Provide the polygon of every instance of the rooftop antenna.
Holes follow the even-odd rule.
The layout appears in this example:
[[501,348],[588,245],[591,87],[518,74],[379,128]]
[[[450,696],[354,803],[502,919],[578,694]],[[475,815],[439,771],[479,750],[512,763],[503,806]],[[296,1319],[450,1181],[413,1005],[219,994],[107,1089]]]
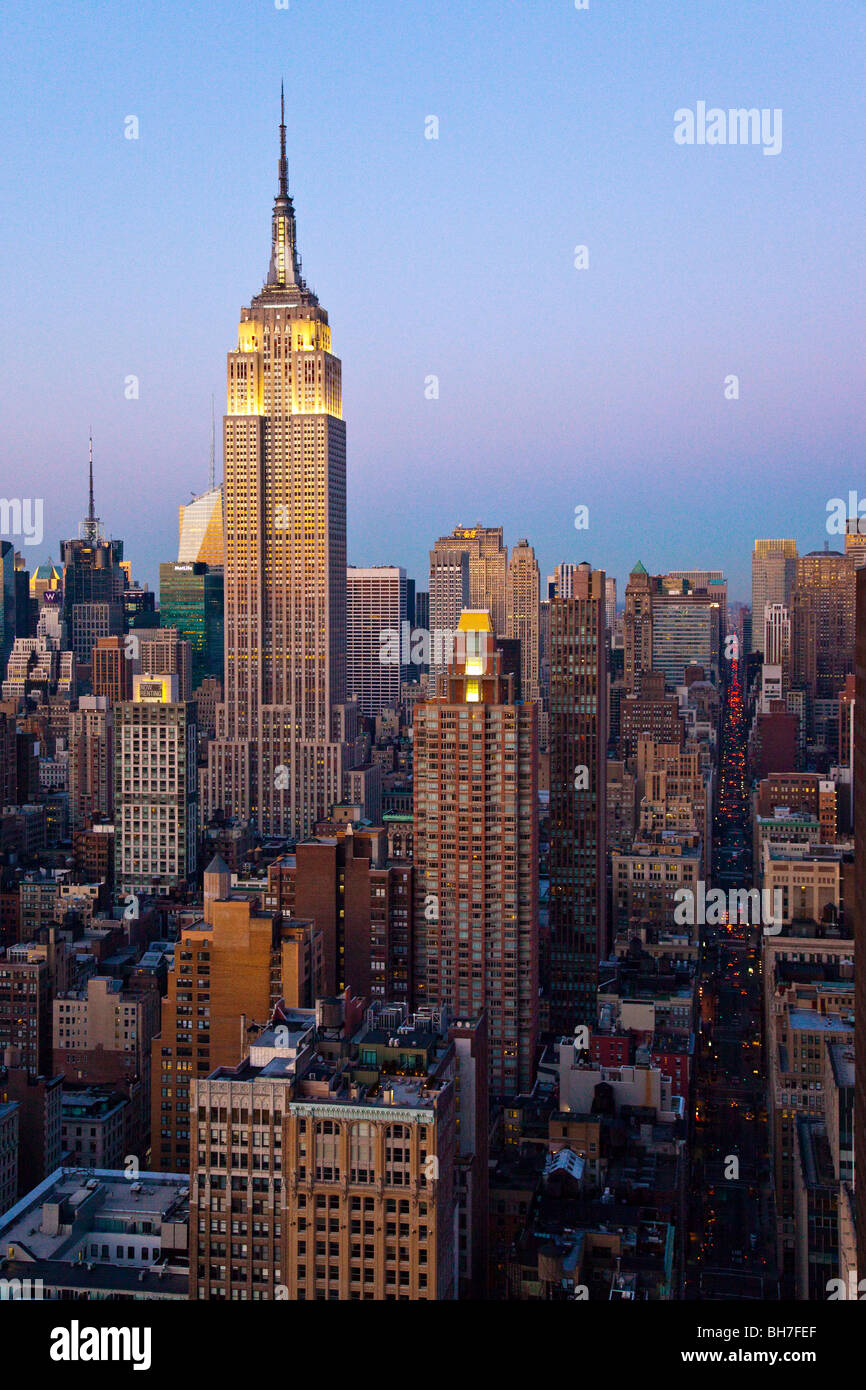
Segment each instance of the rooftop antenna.
[[92,426],[89,430],[89,494],[88,513],[80,532],[89,545],[95,546],[100,538],[100,522],[95,512],[93,473],[93,453]]
[[281,79],[281,109],[280,136],[280,157],[278,171],[280,196],[288,197],[288,167],[286,153],[284,101],[284,85]]

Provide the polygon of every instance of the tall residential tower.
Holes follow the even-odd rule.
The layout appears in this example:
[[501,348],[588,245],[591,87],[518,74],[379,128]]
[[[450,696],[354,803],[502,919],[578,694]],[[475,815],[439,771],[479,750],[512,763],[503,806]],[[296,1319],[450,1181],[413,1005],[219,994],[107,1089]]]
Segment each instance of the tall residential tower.
[[595,1025],[599,964],[607,950],[606,835],[607,661],[605,637],[605,573],[582,563],[575,573],[571,597],[550,600],[550,1011],[551,1027],[558,1032],[571,1032],[577,1024]]
[[457,1020],[487,1012],[490,1088],[495,1096],[512,1096],[533,1086],[538,1029],[538,960],[537,705],[513,701],[513,677],[504,675],[489,613],[467,609],[460,617],[446,695],[416,705],[414,719],[415,978],[419,1002],[449,1009]]

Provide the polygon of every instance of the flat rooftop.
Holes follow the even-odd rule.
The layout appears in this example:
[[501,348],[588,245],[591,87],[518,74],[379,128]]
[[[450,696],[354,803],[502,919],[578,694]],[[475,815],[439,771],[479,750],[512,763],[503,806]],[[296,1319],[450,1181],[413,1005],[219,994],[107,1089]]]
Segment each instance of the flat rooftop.
[[788,1016],[789,1025],[792,1029],[815,1032],[836,1032],[853,1030],[854,1024],[853,1017],[845,1018],[838,1014],[822,1014],[806,1009],[791,1009]]
[[153,1234],[158,1236],[163,1221],[184,1222],[189,1218],[189,1176],[180,1174],[140,1173],[133,1181],[121,1170],[80,1169],[62,1168],[57,1170],[0,1217],[0,1246],[19,1245],[34,1260],[73,1261],[93,1231],[110,1230],[113,1236],[123,1233],[125,1223],[138,1225],[150,1221]]

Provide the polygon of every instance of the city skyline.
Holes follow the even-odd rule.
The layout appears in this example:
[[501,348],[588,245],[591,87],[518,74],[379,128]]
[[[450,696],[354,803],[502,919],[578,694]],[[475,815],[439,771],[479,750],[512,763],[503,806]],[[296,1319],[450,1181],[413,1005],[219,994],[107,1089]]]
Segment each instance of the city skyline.
[[[302,11],[257,17],[240,41],[248,63],[284,23],[329,78],[342,70],[356,104],[349,126],[335,109],[312,118],[289,63],[270,53],[239,119],[228,117],[182,51],[206,16],[202,4],[159,17],[150,40],[181,55],[183,82],[167,97],[129,46],[141,19],[123,29],[126,80],[115,77],[87,122],[80,108],[89,65],[118,33],[100,6],[78,7],[75,69],[52,46],[53,122],[50,181],[67,217],[49,344],[38,338],[21,302],[33,257],[56,257],[56,232],[38,224],[33,246],[7,244],[1,256],[11,290],[8,308],[23,348],[5,377],[3,465],[18,474],[26,437],[28,489],[47,498],[43,544],[26,548],[42,564],[84,511],[87,434],[94,429],[97,500],[109,534],[121,536],[143,520],[134,573],[156,589],[159,563],[173,557],[176,507],[207,488],[211,397],[220,391],[215,343],[229,331],[231,304],[242,302],[256,242],[257,212],[271,185],[268,144],[280,76],[287,75],[290,179],[313,255],[307,274],[338,315],[349,373],[348,562],[399,565],[424,588],[426,549],[456,524],[503,525],[509,545],[526,534],[546,575],[557,562],[587,560],[623,582],[638,558],[655,573],[696,563],[724,566],[733,600],[748,600],[752,528],[740,505],[746,490],[767,535],[795,536],[801,553],[824,546],[827,497],[846,494],[854,479],[860,403],[855,376],[858,279],[838,210],[855,174],[831,136],[840,121],[855,120],[841,67],[856,60],[857,36],[843,14],[815,36],[807,7],[783,7],[791,33],[816,43],[807,71],[776,61],[777,93],[765,67],[781,6],[733,9],[751,37],[748,57],[730,38],[731,21],[698,20],[685,5],[640,21],[640,63],[616,15],[531,5],[479,36],[465,18],[413,18],[394,38],[403,76],[389,96],[373,83],[375,62],[344,6],[331,4],[335,32]],[[776,159],[756,149],[684,149],[674,142],[674,112],[707,87],[704,47],[711,46],[718,101],[783,108],[786,139]],[[515,306],[526,296],[527,277],[542,323],[531,412],[514,343]],[[49,174],[40,153],[25,164],[16,156],[7,212],[23,224]],[[23,32],[3,21],[21,59],[22,90],[44,81],[48,59],[37,15]],[[24,362],[37,346],[63,416],[34,420],[28,411]],[[378,373],[368,343],[382,340],[398,304],[410,349]],[[185,284],[198,307],[181,378],[171,365],[182,351],[170,305]],[[455,461],[406,525],[405,485],[444,459]],[[456,84],[449,59],[457,42],[485,89],[476,111]],[[470,292],[483,344],[451,329]],[[26,148],[20,108],[0,95],[14,151]],[[613,100],[602,79],[609,67],[631,101]],[[605,129],[618,154],[614,168],[599,163]],[[91,328],[81,355],[77,318],[86,302]],[[484,165],[475,202],[466,191],[467,171]],[[589,530],[574,531],[574,508],[589,506]],[[727,374],[740,376],[740,399],[724,399]],[[536,58],[539,72],[512,56],[512,42]],[[99,276],[117,264],[110,304]],[[589,268],[574,268],[576,246],[588,246]],[[439,399],[424,398],[428,376],[439,376]],[[127,377],[138,377],[138,400],[124,398]],[[437,140],[424,139],[431,112],[440,123]],[[540,74],[551,68],[565,80],[551,89]],[[679,39],[675,62],[664,47],[673,29]],[[546,125],[531,115],[542,90]],[[208,25],[229,5],[206,6]],[[62,500],[51,479],[67,478]],[[423,61],[407,52],[422,39]],[[138,139],[124,138],[133,115]],[[218,72],[226,53],[212,46]]]
[[[183,1362],[150,1309],[216,1304],[190,1360],[198,1369],[244,1333],[242,1303],[594,1302],[600,1331],[640,1326],[639,1305],[676,1305],[657,1362],[821,1362],[840,1339],[822,1305],[866,1297],[865,1052],[866,832],[866,497],[859,499],[861,274],[850,213],[861,193],[842,123],[862,128],[858,59],[866,24],[792,0],[738,0],[706,17],[688,0],[650,8],[587,0],[352,5],[351,0],[155,1],[119,17],[109,0],[83,0],[74,15],[0,16],[15,74],[0,91],[14,173],[6,204],[7,351],[0,530],[0,1300],[51,1303],[51,1360],[153,1361]],[[646,1339],[605,1343],[605,1365],[646,1369]],[[82,1301],[125,1304],[101,1310],[81,1329]],[[791,1300],[812,1305],[803,1320],[781,1321]],[[63,452],[82,434],[82,468]]]

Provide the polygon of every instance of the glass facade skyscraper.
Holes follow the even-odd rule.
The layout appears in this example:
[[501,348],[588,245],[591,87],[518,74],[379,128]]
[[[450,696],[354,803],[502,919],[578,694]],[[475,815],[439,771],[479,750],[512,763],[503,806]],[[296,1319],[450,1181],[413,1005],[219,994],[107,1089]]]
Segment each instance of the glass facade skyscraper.
[[163,628],[176,628],[180,637],[191,642],[193,651],[192,668],[192,686],[194,690],[207,675],[223,681],[224,649],[224,582],[222,569],[202,563],[167,562],[160,565],[160,623]]

